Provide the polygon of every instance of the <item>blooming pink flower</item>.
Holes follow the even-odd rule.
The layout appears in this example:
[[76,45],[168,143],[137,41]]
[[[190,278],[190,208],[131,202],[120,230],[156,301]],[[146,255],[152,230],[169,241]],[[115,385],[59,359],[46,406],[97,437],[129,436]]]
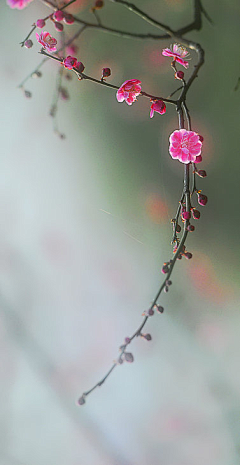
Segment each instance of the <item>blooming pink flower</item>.
[[170,154],[173,159],[177,159],[181,162],[186,164],[190,162],[197,163],[202,161],[201,153],[202,143],[199,135],[195,132],[184,129],[179,129],[181,130],[176,130],[171,134],[169,138],[170,144],[169,150]]
[[141,81],[136,79],[131,79],[133,80],[128,80],[124,82],[118,90],[116,96],[118,102],[122,102],[125,100],[128,105],[132,105],[133,102],[136,101],[136,97],[141,93]]
[[7,0],[7,4],[11,7],[9,8],[14,8],[21,9],[25,8],[32,0]]
[[182,60],[189,55],[185,47],[184,47],[179,44],[174,44],[170,46],[170,50],[169,48],[163,49],[162,54],[163,55],[169,57],[173,57],[173,60],[178,62],[178,63],[182,65],[186,68],[188,68],[189,64],[186,60]]
[[166,112],[166,107],[165,103],[161,100],[157,100],[152,103],[150,111],[150,117],[151,119],[154,115],[154,112],[156,112],[162,115]]
[[68,56],[64,59],[62,63],[66,69],[72,70],[76,65],[77,63],[77,58],[73,57],[69,55],[70,56]]
[[42,31],[41,34],[36,33],[36,37],[38,42],[43,46],[43,48],[47,49],[47,51],[52,52],[56,51],[56,48],[57,40],[50,35],[51,34],[45,31]]

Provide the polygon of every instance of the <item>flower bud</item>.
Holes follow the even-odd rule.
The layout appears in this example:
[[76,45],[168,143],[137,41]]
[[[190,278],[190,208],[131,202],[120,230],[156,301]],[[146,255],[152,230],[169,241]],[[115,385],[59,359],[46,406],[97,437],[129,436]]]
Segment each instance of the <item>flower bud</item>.
[[129,362],[127,363],[132,363],[134,361],[134,357],[133,357],[132,353],[129,353],[125,352],[124,355],[125,361]]
[[155,307],[158,313],[163,313],[164,312],[164,308],[163,307],[159,305],[155,305],[154,309]]
[[190,224],[190,225],[187,226],[187,230],[190,232],[193,232],[195,230],[195,226]]
[[36,25],[37,27],[42,29],[45,25],[45,21],[42,19],[40,19],[36,21]]
[[200,218],[200,212],[194,208],[192,210],[192,214],[193,218],[197,220],[198,219]]
[[32,93],[30,91],[26,90],[24,92],[25,97],[29,99],[30,98],[32,97]]
[[35,79],[35,78],[39,78],[42,77],[42,72],[38,71],[34,71],[31,76],[31,77]]
[[103,79],[105,77],[109,77],[111,74],[111,69],[109,68],[103,68],[102,71],[102,75]]
[[147,316],[153,316],[154,315],[154,311],[151,307],[147,312]]
[[168,286],[165,286],[164,288],[164,292],[167,293],[169,290]]
[[55,21],[57,22],[54,22],[55,29],[59,32],[62,32],[64,28],[63,24],[60,24],[62,23]]
[[151,334],[147,333],[149,334],[142,334],[142,337],[146,339],[147,341],[151,341],[152,339],[152,338]]
[[129,344],[131,341],[132,340],[128,337],[126,337],[124,341],[126,343],[124,344]]
[[179,233],[181,232],[181,227],[178,223],[176,227],[176,232]]
[[80,405],[80,406],[85,404],[85,402],[86,404],[85,397],[83,394],[78,400],[78,405]]
[[179,80],[183,80],[184,76],[184,72],[182,71],[177,71],[175,74],[175,78]]
[[191,217],[191,212],[184,211],[182,214],[182,218],[185,220],[189,220]]
[[186,259],[191,259],[192,257],[192,253],[188,252],[187,251],[184,255]]
[[207,176],[207,174],[205,170],[200,170],[196,172],[197,175],[203,178]]
[[32,40],[29,39],[24,42],[24,46],[28,49],[32,47],[33,45],[33,44]]
[[163,274],[167,274],[169,272],[169,268],[167,264],[164,264],[161,271],[162,271]]
[[64,17],[64,15],[63,11],[59,10],[57,10],[53,15],[54,20],[57,21],[62,21]]
[[208,199],[206,195],[200,193],[196,194],[198,195],[198,201],[199,205],[204,206],[207,204]]
[[172,281],[170,280],[166,280],[166,285],[168,286],[172,285]]
[[77,62],[75,66],[76,70],[81,73],[84,71],[85,67],[82,62]]
[[73,15],[65,13],[64,12],[64,17],[63,19],[66,24],[70,25],[74,23],[75,19],[74,19]]
[[104,4],[103,0],[96,0],[95,3],[94,8],[97,9],[101,9],[104,5]]

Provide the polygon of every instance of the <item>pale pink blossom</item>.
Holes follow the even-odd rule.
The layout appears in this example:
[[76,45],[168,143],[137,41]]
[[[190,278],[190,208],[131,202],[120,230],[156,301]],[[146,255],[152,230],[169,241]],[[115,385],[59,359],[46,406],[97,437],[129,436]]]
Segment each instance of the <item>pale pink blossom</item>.
[[186,60],[182,59],[185,58],[189,55],[186,49],[186,48],[179,44],[174,44],[170,46],[170,50],[169,48],[164,49],[163,48],[162,55],[173,58],[173,61],[175,61],[182,65],[186,68],[188,68],[189,64]]
[[185,129],[179,129],[181,130],[176,130],[170,135],[169,139],[170,143],[169,152],[173,159],[177,159],[181,162],[186,164],[190,162],[197,163],[201,162],[202,160],[201,154],[202,142],[199,135],[193,131],[189,131]]
[[57,40],[50,35],[51,34],[45,31],[42,31],[41,34],[36,33],[36,36],[37,40],[47,51],[52,52],[56,51],[57,50],[56,48]]
[[32,0],[7,0],[7,4],[11,7],[9,8],[14,8],[21,9],[25,8]]
[[154,112],[156,112],[162,115],[166,112],[166,107],[165,103],[161,100],[157,100],[152,103],[150,111],[150,117],[151,119],[154,115]]
[[118,90],[116,96],[118,102],[122,102],[125,100],[128,105],[132,105],[132,103],[136,101],[136,97],[141,93],[141,81],[136,79],[131,79],[133,80],[128,80],[124,82]]
[[69,55],[69,56],[66,57],[61,64],[63,64],[65,68],[71,70],[76,66],[77,62],[77,58],[73,57]]

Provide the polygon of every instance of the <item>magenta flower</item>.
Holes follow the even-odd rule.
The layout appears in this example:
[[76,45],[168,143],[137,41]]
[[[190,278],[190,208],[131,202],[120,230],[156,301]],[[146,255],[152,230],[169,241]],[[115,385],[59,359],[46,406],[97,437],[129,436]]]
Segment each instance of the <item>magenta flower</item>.
[[36,37],[38,42],[49,52],[53,52],[57,50],[56,49],[57,40],[50,35],[51,34],[45,31],[42,31],[41,34],[36,33]]
[[69,56],[66,57],[61,64],[63,64],[65,68],[71,70],[75,67],[76,67],[77,62],[77,58],[73,57],[69,55]]
[[170,46],[170,50],[169,48],[163,49],[162,54],[162,55],[173,58],[173,61],[175,61],[182,65],[186,68],[188,68],[189,64],[188,62],[183,59],[184,58],[185,58],[189,55],[185,47],[184,47],[179,44],[174,44]]
[[116,96],[118,102],[122,102],[125,100],[128,105],[132,105],[132,103],[136,101],[136,97],[141,93],[141,81],[136,79],[131,79],[133,80],[128,80],[124,82],[118,90]]
[[7,4],[11,7],[9,8],[14,8],[21,9],[25,8],[32,0],[7,0]]
[[191,162],[198,163],[202,161],[201,153],[202,143],[200,137],[197,133],[192,131],[188,131],[185,129],[179,129],[181,130],[176,130],[170,135],[169,139],[170,143],[169,152],[173,159],[177,159],[181,162],[186,164]]
[[152,103],[150,111],[150,117],[151,119],[154,115],[154,112],[156,112],[162,115],[165,114],[166,110],[166,106],[164,102],[161,100],[157,100]]

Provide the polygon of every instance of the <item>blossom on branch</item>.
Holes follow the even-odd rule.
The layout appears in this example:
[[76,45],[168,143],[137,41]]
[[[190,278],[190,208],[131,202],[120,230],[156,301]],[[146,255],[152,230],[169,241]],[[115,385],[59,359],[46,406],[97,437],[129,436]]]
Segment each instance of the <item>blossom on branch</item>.
[[202,143],[200,137],[197,133],[193,131],[189,131],[185,129],[179,129],[181,130],[176,130],[170,135],[169,139],[170,143],[169,152],[173,159],[177,159],[181,162],[185,164],[191,163],[198,163],[202,161],[201,153]]
[[170,50],[169,48],[163,49],[162,54],[163,56],[172,57],[173,59],[173,61],[175,61],[182,65],[186,68],[188,68],[189,64],[186,60],[182,59],[185,58],[190,54],[185,50],[187,49],[179,44],[174,44],[170,46]]
[[9,8],[14,8],[21,9],[25,8],[32,0],[7,0],[7,4],[11,7]]
[[37,40],[47,51],[52,52],[56,51],[57,50],[56,48],[57,40],[50,35],[51,34],[45,31],[42,31],[41,34],[36,33],[36,36]]
[[77,62],[77,58],[73,57],[69,55],[69,56],[66,57],[61,64],[63,64],[65,68],[71,70],[76,66]]
[[136,79],[131,79],[133,80],[128,80],[124,82],[117,92],[116,97],[118,101],[118,102],[122,102],[125,100],[128,105],[132,105],[132,103],[136,101],[136,97],[141,93],[141,81]]
[[164,102],[161,100],[153,101],[153,102],[151,106],[150,113],[150,117],[151,119],[154,115],[154,112],[156,112],[162,115],[165,114],[166,110],[166,106]]

